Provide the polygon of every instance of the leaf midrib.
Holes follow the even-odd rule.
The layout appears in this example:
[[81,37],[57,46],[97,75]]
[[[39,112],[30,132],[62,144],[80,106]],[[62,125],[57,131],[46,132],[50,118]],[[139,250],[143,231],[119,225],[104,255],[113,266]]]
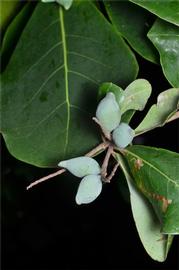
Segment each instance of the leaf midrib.
[[161,171],[156,167],[149,162],[137,155],[130,151],[126,149],[125,151],[129,153],[131,155],[135,157],[136,157],[136,158],[141,160],[149,166],[160,174],[170,182],[176,186],[177,187],[179,187],[179,185],[172,179],[167,175]]
[[62,7],[60,7],[59,10],[60,25],[61,31],[62,44],[64,65],[65,81],[65,93],[66,97],[67,111],[67,115],[66,132],[65,142],[64,151],[64,156],[66,153],[68,144],[69,134],[70,116],[70,104],[69,93],[68,76],[68,65],[67,52],[66,37],[65,32],[64,19]]

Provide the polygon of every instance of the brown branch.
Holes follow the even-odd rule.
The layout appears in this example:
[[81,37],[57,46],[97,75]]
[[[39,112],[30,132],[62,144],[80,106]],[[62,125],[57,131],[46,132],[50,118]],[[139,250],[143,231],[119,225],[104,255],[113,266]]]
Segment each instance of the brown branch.
[[[26,190],[28,190],[33,187],[45,181],[47,181],[47,180],[57,176],[65,172],[67,170],[65,169],[61,169],[56,172],[48,175],[37,180],[36,180],[26,187]],[[105,142],[107,141],[104,142],[100,144],[85,155],[85,156],[92,157],[94,156],[101,151],[103,151],[109,146],[109,142]]]
[[27,185],[26,190],[28,190],[36,185],[41,183],[51,178],[56,177],[56,176],[61,174],[65,172],[66,170],[67,169],[62,169],[60,170],[59,170],[56,172],[48,175],[37,180],[33,182],[28,186]]
[[105,181],[110,183],[111,180],[114,176],[116,172],[118,167],[119,167],[119,163],[118,164],[117,162],[113,168],[112,172],[110,174],[106,179],[107,180]]
[[107,169],[110,157],[113,152],[113,145],[109,145],[108,148],[107,152],[104,159],[101,169],[101,174],[102,178],[104,181],[105,183],[107,173]]
[[109,146],[109,142],[105,141],[104,142],[100,144],[85,155],[85,156],[92,157],[93,157],[102,151],[103,151]]

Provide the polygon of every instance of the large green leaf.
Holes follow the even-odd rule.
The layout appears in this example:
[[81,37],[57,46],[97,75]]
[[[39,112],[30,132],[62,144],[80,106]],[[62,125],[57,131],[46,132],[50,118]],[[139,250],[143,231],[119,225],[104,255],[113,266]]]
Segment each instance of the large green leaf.
[[139,236],[144,247],[147,252],[154,260],[161,261],[165,260],[170,246],[172,241],[171,236],[163,235],[161,232],[161,226],[160,222],[155,213],[150,203],[140,191],[136,187],[129,171],[129,169],[123,157],[119,154],[115,154],[115,157],[123,171],[126,178],[130,193],[130,198],[132,211],[135,223]]
[[154,24],[150,31],[149,30],[148,36],[158,50],[160,55],[160,60],[164,74],[169,82],[170,82],[172,86],[177,87],[179,87],[179,27],[176,26],[158,19]]
[[138,135],[146,132],[157,127],[164,125],[169,118],[176,112],[179,107],[179,88],[173,88],[168,90],[167,90],[159,94],[157,101],[157,104],[152,105],[147,114],[144,118],[143,120],[135,130],[136,135]]
[[155,63],[159,62],[158,52],[150,41],[147,37],[147,34],[150,28],[151,20],[151,14],[147,11],[146,11],[130,2],[127,0],[122,1],[115,1],[105,2],[106,9],[109,16],[113,24],[124,38],[128,39],[127,40],[134,50],[146,59]]
[[143,146],[131,146],[124,150],[125,157],[127,160],[133,177],[137,186],[140,190],[148,199],[152,204],[159,219],[161,223],[161,232],[167,234],[179,234],[179,165],[179,154],[169,151],[162,149],[155,148]]
[[95,114],[98,85],[107,79],[125,86],[135,78],[138,70],[136,60],[128,47],[91,1],[75,1],[70,10],[66,12],[63,8],[54,3],[49,4],[39,3],[36,8],[23,33],[20,40],[2,77],[2,114],[3,118],[2,127],[3,135],[9,150],[16,158],[38,166],[56,166],[59,161],[84,154],[99,141],[98,134],[94,130],[95,125],[91,119]]
[[174,24],[179,25],[179,15],[178,17],[179,11],[179,0],[163,0],[165,1],[157,0],[129,0],[132,2],[148,10],[156,15],[161,18],[165,20]]

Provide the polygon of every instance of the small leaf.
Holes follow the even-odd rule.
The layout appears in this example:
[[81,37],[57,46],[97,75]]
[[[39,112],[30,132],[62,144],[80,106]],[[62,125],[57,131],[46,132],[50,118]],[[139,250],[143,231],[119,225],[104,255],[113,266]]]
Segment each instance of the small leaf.
[[74,175],[78,177],[83,177],[90,174],[100,174],[100,167],[96,160],[90,157],[79,157],[71,159],[63,161],[62,161],[57,165],[66,169]]
[[112,134],[112,139],[113,137],[114,142],[116,145],[117,146],[121,148],[125,148],[127,145],[131,143],[134,137],[135,133],[133,129],[127,124],[123,122],[121,123],[120,123],[118,127],[114,130]]
[[151,40],[156,47],[159,52],[160,56],[160,61],[162,66],[163,72],[167,79],[173,87],[179,87],[179,27],[163,21],[163,20],[158,19],[156,21],[151,29],[148,34],[149,39]]
[[122,114],[127,111],[132,109],[133,110],[143,110],[147,101],[151,94],[151,86],[149,82],[147,80],[143,79],[138,79],[134,81],[125,89],[124,93],[124,97],[125,98],[121,99],[120,106]]
[[137,134],[141,134],[147,131],[163,125],[166,123],[167,119],[169,119],[173,113],[174,114],[177,111],[179,103],[179,88],[174,88],[167,90],[159,94],[157,101],[157,104],[153,105],[149,110],[147,114],[143,120],[135,130],[136,135]]
[[80,205],[81,204],[85,204],[90,203],[96,199],[100,194],[102,190],[102,185],[101,176],[97,175],[89,175],[85,177],[84,177],[80,183],[80,185],[79,185],[76,197],[76,203]]
[[117,154],[116,153],[115,158],[119,162],[122,169],[126,178],[130,193],[130,197],[133,217],[135,222],[136,227],[141,241],[146,251],[153,259],[161,262],[165,260],[170,247],[172,242],[173,236],[169,235],[163,235],[161,232],[161,226],[160,222],[155,213],[149,201],[145,197],[137,188],[134,184],[134,180],[132,178],[128,167],[124,158]]
[[102,126],[105,130],[110,132],[116,128],[119,124],[121,119],[121,114],[120,109],[116,100],[115,95],[111,92],[109,92],[106,96],[106,97],[101,100],[97,108],[96,115],[97,118]]
[[67,10],[71,7],[73,0],[41,0],[42,2],[47,3],[56,2],[61,5]]
[[152,147],[150,147],[135,145],[136,146],[131,146],[124,150],[127,161],[136,185],[145,196],[149,200],[153,207],[161,223],[161,232],[165,234],[179,234],[179,165],[179,154],[169,151]]
[[129,0],[132,2],[148,10],[159,17],[171,23],[175,24],[179,26],[179,15],[178,17],[179,11],[179,7],[178,0],[157,1],[149,0],[150,1],[142,0]]

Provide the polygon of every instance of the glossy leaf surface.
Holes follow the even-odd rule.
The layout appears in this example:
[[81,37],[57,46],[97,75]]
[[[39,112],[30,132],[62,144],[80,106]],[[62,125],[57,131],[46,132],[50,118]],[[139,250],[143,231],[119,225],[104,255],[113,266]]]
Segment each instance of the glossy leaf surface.
[[97,175],[89,175],[85,177],[84,177],[80,183],[80,185],[79,185],[76,197],[76,203],[80,205],[81,204],[87,204],[93,202],[100,194],[102,190],[102,185],[101,176]]
[[[179,87],[179,27],[176,26],[158,19],[154,24],[150,31],[149,30],[148,36],[158,50],[160,55],[160,61],[162,66],[163,72],[167,79],[173,87]],[[178,5],[179,7],[179,2]]]
[[124,150],[125,152],[125,157],[127,160],[129,166],[136,185],[142,193],[146,196],[153,206],[158,217],[161,223],[161,232],[167,234],[179,234],[179,165],[179,154],[169,151],[162,149],[155,148],[144,146],[136,146],[131,146]]
[[78,177],[83,177],[90,174],[100,174],[100,167],[96,160],[92,158],[88,157],[76,157],[78,158],[69,159],[71,160],[62,161],[57,165],[66,169],[74,175]]
[[124,159],[120,155],[116,154],[115,156],[116,160],[118,160],[126,178],[128,186],[130,193],[130,197],[132,212],[136,227],[141,241],[146,251],[153,259],[161,262],[165,260],[170,246],[172,241],[171,236],[163,235],[161,232],[161,226],[160,222],[155,213],[150,203],[144,195],[139,191],[135,185],[131,175],[128,167]]
[[[96,106],[97,88],[107,78],[111,81],[120,83],[120,85],[127,85],[134,79],[137,73],[137,64],[133,55],[120,37],[100,13],[92,2],[84,1],[76,1],[67,12],[59,6],[54,3],[47,5],[43,3],[38,3],[23,33],[6,70],[3,75],[2,112],[3,119],[2,126],[2,132],[8,148],[12,155],[19,159],[32,164],[43,167],[56,166],[59,160],[69,159],[75,156],[83,155],[98,143],[98,137],[94,130],[95,126],[91,119],[94,114]],[[121,62],[123,67],[120,73]]]
[[111,1],[109,2],[105,1],[105,5],[109,16],[113,24],[117,29],[122,36],[127,40],[133,49],[143,57],[148,60],[155,63],[159,62],[158,52],[149,39],[148,40],[147,34],[149,30],[152,21],[151,14],[145,10],[132,3],[128,1]]
[[156,127],[164,125],[171,115],[176,112],[179,106],[179,88],[174,88],[165,91],[159,94],[157,101],[157,104],[153,105],[149,110],[147,114],[143,120],[135,130],[136,134],[140,134],[152,129],[156,128]]
[[178,17],[179,11],[179,1],[177,0],[167,0],[161,1],[147,0],[129,0],[132,2],[148,10],[164,20],[165,20],[171,23],[175,24],[179,26],[179,15]]

